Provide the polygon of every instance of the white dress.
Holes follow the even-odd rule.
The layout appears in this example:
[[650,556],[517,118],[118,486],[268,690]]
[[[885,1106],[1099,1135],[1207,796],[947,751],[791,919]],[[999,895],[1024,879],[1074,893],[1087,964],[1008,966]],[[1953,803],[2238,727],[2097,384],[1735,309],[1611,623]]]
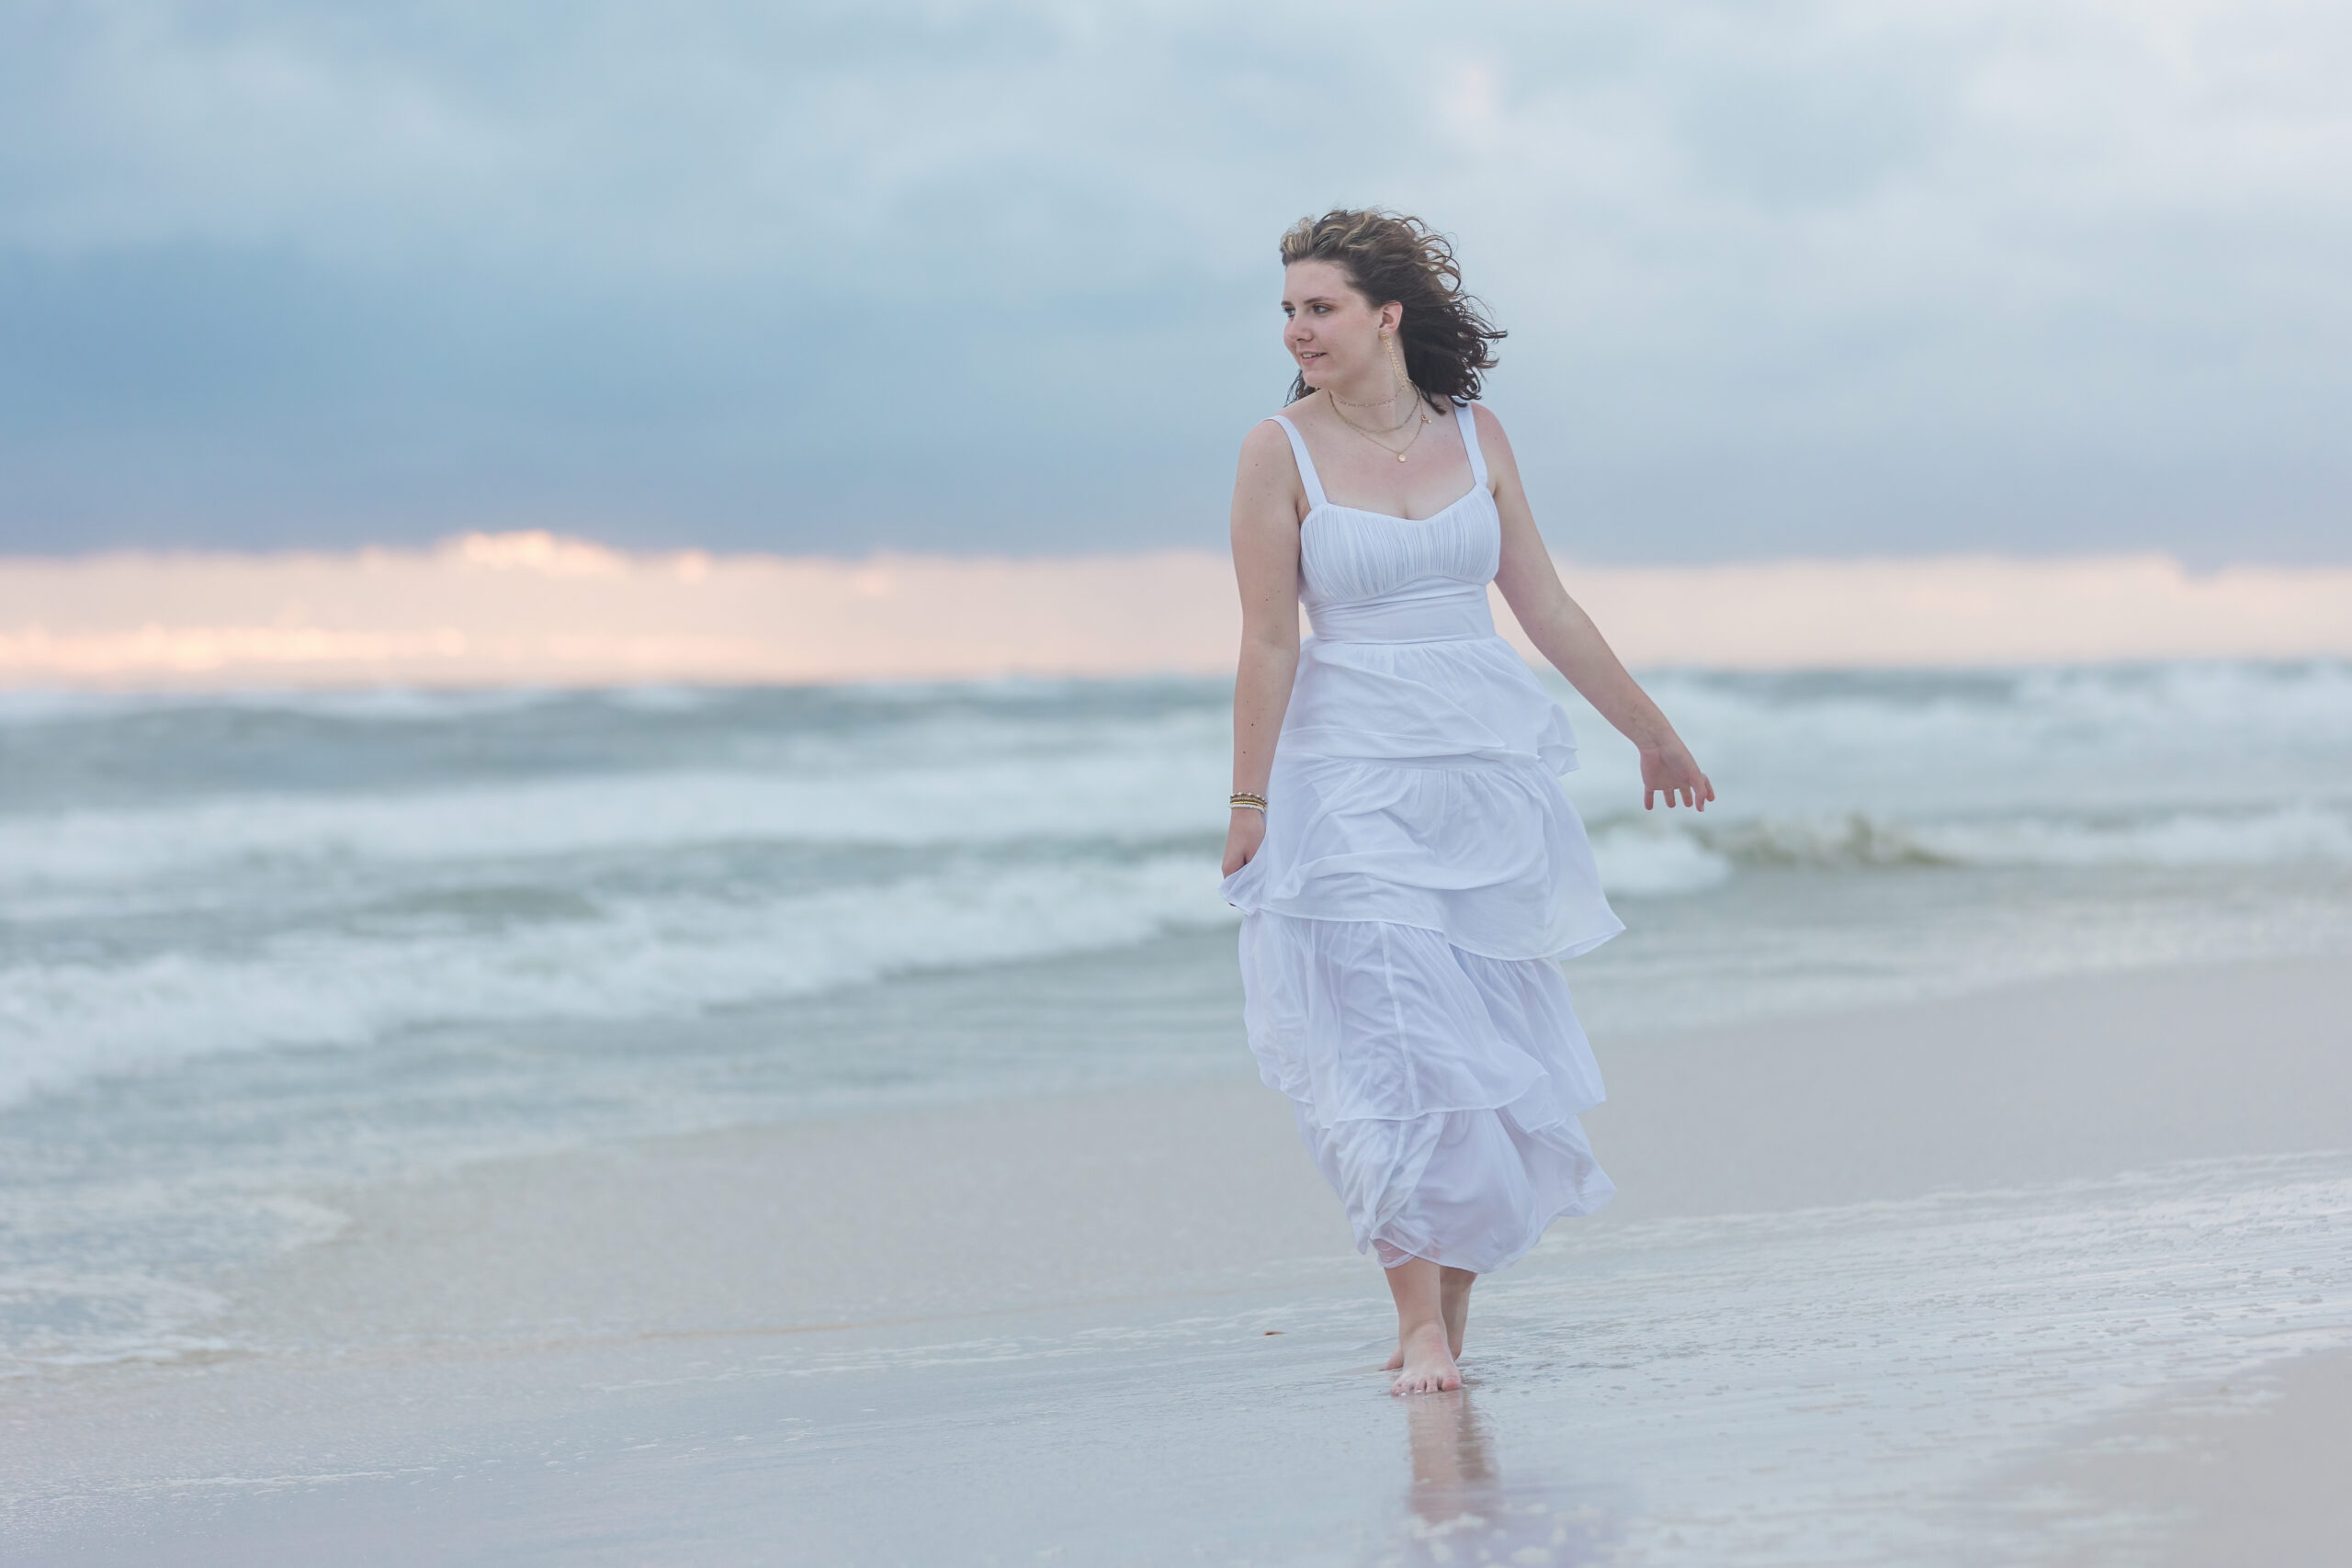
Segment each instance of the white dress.
[[1282,416],[1311,507],[1301,525],[1301,598],[1311,618],[1270,781],[1265,839],[1258,855],[1222,885],[1227,900],[1244,911],[1240,944],[1249,1039],[1266,1083],[1291,1097],[1306,1145],[1347,1207],[1358,1244],[1390,1268],[1414,1256],[1483,1273],[1505,1267],[1531,1249],[1553,1218],[1595,1211],[1613,1193],[1576,1118],[1603,1100],[1602,1081],[1555,961],[1588,951],[1624,929],[1604,899],[1582,823],[1556,780],[1577,764],[1570,721],[1494,628],[1487,592],[1499,564],[1500,527],[1469,405],[1456,407],[1474,484],[1436,516],[1417,521],[1329,503],[1298,430]]

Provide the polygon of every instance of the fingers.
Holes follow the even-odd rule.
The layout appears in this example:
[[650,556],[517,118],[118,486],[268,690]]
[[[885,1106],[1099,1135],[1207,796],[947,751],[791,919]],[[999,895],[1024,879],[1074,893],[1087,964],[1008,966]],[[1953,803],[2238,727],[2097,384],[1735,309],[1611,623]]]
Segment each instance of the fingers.
[[[1649,775],[1650,770],[1645,761],[1644,785],[1643,808],[1646,811],[1655,809],[1657,799],[1662,795],[1668,809],[1683,807],[1701,811],[1716,799],[1716,793],[1710,779],[1693,766],[1674,769],[1675,777],[1664,780]],[[1658,772],[1662,773],[1669,771],[1661,767]]]
[[[1662,786],[1669,808],[1679,806],[1703,812],[1707,804],[1715,800],[1716,795],[1711,781],[1706,775],[1693,770],[1687,781]],[[1645,804],[1647,808],[1649,794],[1645,789]]]
[[1228,877],[1251,862],[1263,844],[1261,839],[1259,843],[1243,846],[1236,844],[1229,840],[1221,863],[1221,874]]

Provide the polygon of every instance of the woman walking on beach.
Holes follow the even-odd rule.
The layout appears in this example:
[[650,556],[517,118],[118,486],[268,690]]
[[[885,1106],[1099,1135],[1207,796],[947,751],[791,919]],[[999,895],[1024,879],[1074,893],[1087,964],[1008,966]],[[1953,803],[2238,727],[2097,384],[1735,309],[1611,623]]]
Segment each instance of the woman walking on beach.
[[[1266,1082],[1291,1096],[1307,1148],[1347,1207],[1360,1249],[1378,1255],[1399,1314],[1394,1393],[1455,1389],[1472,1284],[1522,1257],[1555,1217],[1595,1211],[1613,1193],[1576,1119],[1603,1098],[1600,1076],[1555,961],[1588,951],[1623,929],[1603,897],[1583,827],[1555,778],[1577,765],[1570,722],[1493,626],[1486,589],[1494,581],[1540,652],[1640,750],[1645,798],[1703,808],[1713,790],[1687,749],[1563,588],[1537,531],[1502,426],[1476,400],[1499,333],[1464,293],[1450,246],[1416,219],[1342,209],[1298,224],[1283,236],[1285,344],[1298,368],[1291,404],[1244,440],[1231,521],[1244,623],[1236,698],[1233,808],[1224,859],[1226,897],[1244,912],[1240,950],[1250,1040]],[[1299,641],[1301,602],[1315,635]]]

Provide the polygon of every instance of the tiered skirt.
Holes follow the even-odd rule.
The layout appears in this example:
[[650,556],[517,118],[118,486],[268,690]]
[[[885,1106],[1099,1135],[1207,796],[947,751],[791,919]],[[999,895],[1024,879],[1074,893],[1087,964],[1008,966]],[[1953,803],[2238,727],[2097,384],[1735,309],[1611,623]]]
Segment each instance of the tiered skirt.
[[[1623,929],[1603,897],[1585,830],[1555,776],[1575,764],[1568,723],[1504,643],[1307,646],[1270,789],[1267,835],[1260,854],[1224,885],[1227,899],[1244,911],[1240,945],[1249,1039],[1265,1082],[1290,1097],[1306,1147],[1347,1208],[1358,1247],[1392,1267],[1413,1256],[1483,1273],[1505,1267],[1532,1248],[1554,1218],[1595,1211],[1613,1194],[1577,1118],[1603,1100],[1603,1083],[1557,964]],[[1406,700],[1419,725],[1412,734],[1349,719],[1327,673],[1341,649],[1354,659],[1347,678],[1401,673],[1447,697],[1448,733],[1429,734],[1430,702]]]

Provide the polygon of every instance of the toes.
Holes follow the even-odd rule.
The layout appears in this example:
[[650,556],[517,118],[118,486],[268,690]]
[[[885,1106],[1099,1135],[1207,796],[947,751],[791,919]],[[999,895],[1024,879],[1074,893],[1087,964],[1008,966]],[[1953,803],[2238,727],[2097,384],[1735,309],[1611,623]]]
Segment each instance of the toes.
[[1408,1366],[1402,1354],[1386,1370],[1399,1371],[1387,1391],[1393,1395],[1433,1393],[1454,1391],[1464,1386],[1459,1368],[1449,1359],[1425,1359]]

